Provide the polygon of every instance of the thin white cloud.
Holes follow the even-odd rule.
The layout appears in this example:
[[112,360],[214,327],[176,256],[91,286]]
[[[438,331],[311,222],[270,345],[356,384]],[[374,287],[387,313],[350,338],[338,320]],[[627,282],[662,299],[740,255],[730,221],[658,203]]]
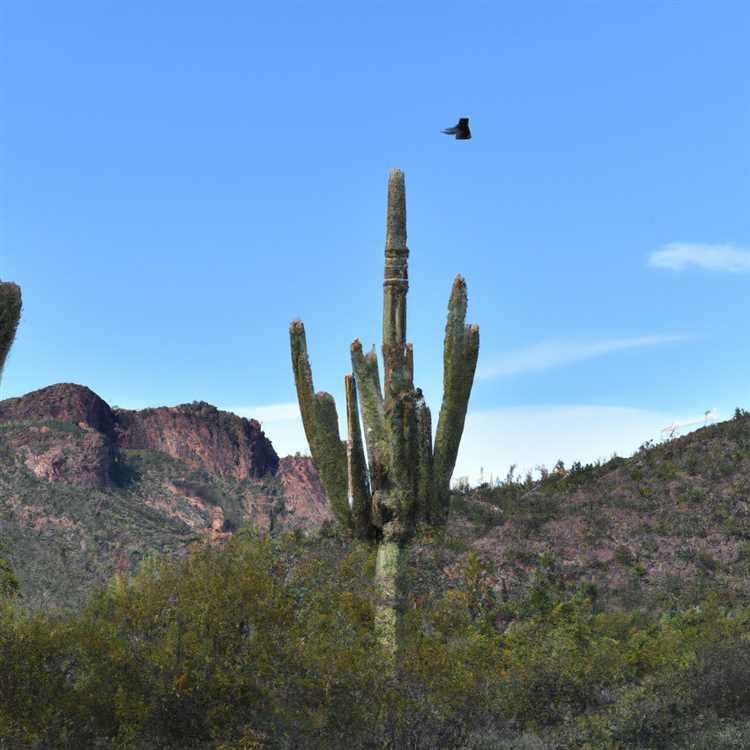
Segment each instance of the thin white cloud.
[[298,403],[296,401],[245,407],[229,408],[228,410],[240,416],[250,419],[255,419],[260,422],[271,421],[275,422],[280,421],[299,419],[300,415]]
[[734,273],[750,273],[750,251],[727,245],[692,244],[688,243],[670,243],[650,255],[647,264],[651,267],[664,268],[675,271],[682,271],[689,267],[694,266],[705,270]]
[[661,429],[672,423],[685,421],[686,417],[670,413],[633,408],[592,405],[569,405],[565,406],[536,406],[492,409],[468,412],[453,476],[454,481],[465,475],[472,485],[478,483],[482,468],[484,481],[489,481],[491,475],[504,479],[511,465],[516,464],[516,476],[541,465],[551,470],[559,459],[568,467],[575,461],[587,463],[611,458],[613,454],[625,457],[631,455],[647,440],[661,440]]
[[669,336],[648,336],[592,341],[556,340],[545,341],[515,352],[497,358],[484,365],[480,364],[476,373],[477,379],[486,379],[495,377],[512,375],[522,372],[543,370],[605,355],[614,352],[628,349],[687,340],[687,336],[671,335]]

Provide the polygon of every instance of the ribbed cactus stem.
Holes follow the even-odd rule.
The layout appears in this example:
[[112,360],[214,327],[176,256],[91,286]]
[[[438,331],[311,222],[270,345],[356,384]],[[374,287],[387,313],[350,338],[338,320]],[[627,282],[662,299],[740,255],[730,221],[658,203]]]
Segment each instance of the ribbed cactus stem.
[[433,489],[433,459],[431,413],[425,402],[420,389],[418,389],[416,395],[417,451],[417,505],[420,521],[431,522],[436,515],[434,506]]
[[352,366],[358,387],[362,417],[365,428],[365,440],[372,491],[383,489],[387,483],[388,469],[391,462],[390,454],[389,436],[386,428],[384,404],[380,386],[377,357],[374,349],[365,356],[362,352],[362,346],[359,340],[355,340],[350,346]]
[[21,313],[22,305],[21,289],[17,284],[10,282],[0,282],[0,378],[8,355],[14,341]]
[[385,250],[383,324],[384,392],[387,410],[393,399],[408,386],[405,357],[406,331],[406,299],[408,291],[408,259],[409,251],[406,245],[406,217],[404,176],[402,170],[392,169],[389,175],[387,209],[387,228]]
[[346,529],[351,525],[351,518],[348,496],[346,457],[346,445],[339,437],[338,417],[333,396],[324,392],[314,393],[312,374],[308,356],[305,332],[303,322],[295,319],[290,326],[290,340],[292,363],[299,406],[303,421],[303,425],[313,459],[337,521]]

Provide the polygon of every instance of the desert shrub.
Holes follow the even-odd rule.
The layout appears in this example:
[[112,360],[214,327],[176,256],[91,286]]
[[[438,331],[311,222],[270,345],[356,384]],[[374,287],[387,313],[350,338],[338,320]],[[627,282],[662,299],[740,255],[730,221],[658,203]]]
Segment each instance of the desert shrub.
[[746,750],[750,745],[750,720],[733,722],[722,722],[708,729],[698,729],[692,736],[683,738],[678,745],[670,745],[669,750]]
[[488,529],[503,524],[505,520],[503,513],[494,505],[478,501],[470,496],[458,494],[452,494],[450,502],[450,511],[451,515],[458,515],[466,518],[484,529]]
[[720,717],[736,718],[745,715],[750,707],[750,642],[739,636],[705,646],[698,651],[695,663],[691,667],[689,676],[695,687],[695,702],[703,708],[712,710]]
[[6,557],[7,553],[4,544],[0,540],[0,601],[13,598],[19,595],[19,585],[10,562]]

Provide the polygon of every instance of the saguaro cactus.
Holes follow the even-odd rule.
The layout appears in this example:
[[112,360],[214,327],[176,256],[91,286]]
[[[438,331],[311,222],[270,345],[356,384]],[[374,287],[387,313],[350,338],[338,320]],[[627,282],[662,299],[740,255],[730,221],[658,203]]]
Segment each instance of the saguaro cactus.
[[5,362],[15,337],[17,328],[20,318],[22,304],[20,287],[13,282],[0,282],[0,378],[1,378]]
[[[389,175],[384,281],[383,344],[384,383],[382,392],[375,347],[366,355],[358,338],[350,346],[353,373],[345,376],[348,440],[340,440],[335,402],[331,394],[314,391],[303,322],[297,319],[290,324],[291,357],[300,409],[311,453],[338,524],[377,544],[376,580],[380,597],[376,624],[386,645],[395,649],[398,600],[398,577],[402,547],[412,534],[418,521],[441,525],[447,518],[450,493],[449,486],[457,455],[478,356],[479,326],[464,324],[467,304],[466,283],[461,275],[456,276],[450,296],[444,344],[444,391],[434,446],[432,440],[431,415],[420,390],[413,385],[413,344],[406,342],[406,298],[408,287],[404,174],[396,168]],[[364,435],[362,440],[358,403],[361,407]]]

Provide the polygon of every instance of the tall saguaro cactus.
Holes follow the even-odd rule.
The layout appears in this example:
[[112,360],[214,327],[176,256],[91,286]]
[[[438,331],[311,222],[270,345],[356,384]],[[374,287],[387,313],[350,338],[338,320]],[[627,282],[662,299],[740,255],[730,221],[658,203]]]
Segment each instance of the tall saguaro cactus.
[[[375,347],[365,355],[358,339],[350,345],[353,374],[345,375],[347,441],[340,440],[335,402],[331,394],[314,391],[303,322],[297,319],[290,324],[291,357],[301,414],[311,453],[338,524],[377,544],[376,581],[380,596],[376,626],[389,649],[395,649],[398,600],[398,579],[402,547],[413,533],[417,522],[444,524],[448,513],[450,480],[454,468],[478,356],[479,326],[464,324],[467,304],[466,283],[461,275],[456,276],[450,296],[444,344],[444,392],[433,448],[431,413],[413,379],[413,348],[406,340],[406,299],[408,287],[404,174],[396,168],[389,175],[385,253],[382,356],[384,375],[382,392]],[[365,438],[360,430],[360,404]]]
[[17,328],[20,318],[22,304],[20,287],[13,282],[0,282],[0,378],[1,378],[6,359],[15,338]]

